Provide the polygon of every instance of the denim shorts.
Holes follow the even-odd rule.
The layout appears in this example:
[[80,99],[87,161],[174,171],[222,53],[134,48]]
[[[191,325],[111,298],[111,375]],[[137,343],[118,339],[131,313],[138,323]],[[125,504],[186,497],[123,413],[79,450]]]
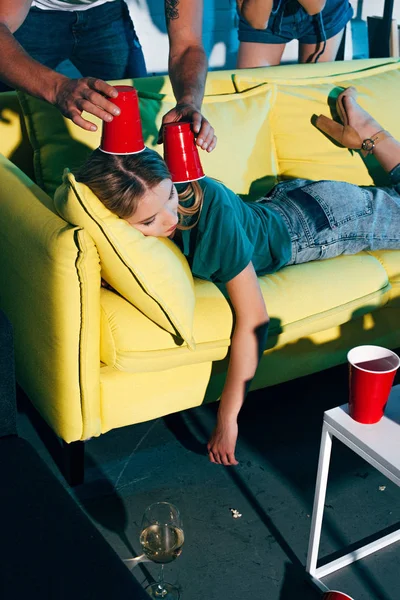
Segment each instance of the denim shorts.
[[115,0],[95,7],[80,11],[45,10],[34,7],[30,9],[25,21],[15,34],[17,40],[31,57],[50,68],[54,69],[65,60],[70,60],[82,75],[108,80],[146,76],[146,68],[141,46],[132,23],[126,3],[122,0]]
[[[246,20],[239,16],[238,37],[241,42],[252,42],[270,44],[285,44],[295,39],[304,44],[317,44],[323,41],[321,29],[318,15],[310,16],[296,0],[282,0],[279,6],[279,0],[274,0],[274,9],[276,13],[271,14],[267,28],[263,30],[257,30],[250,26]],[[348,0],[328,0],[321,14],[326,39],[330,39],[344,29],[346,25],[352,17],[353,9]]]
[[385,249],[400,249],[400,164],[390,173],[392,185],[388,187],[364,187],[337,181],[312,181],[296,179],[278,184],[265,199],[268,207],[280,214],[288,229],[292,245],[292,255],[288,265],[331,258],[344,254],[355,254],[365,250],[373,251]]

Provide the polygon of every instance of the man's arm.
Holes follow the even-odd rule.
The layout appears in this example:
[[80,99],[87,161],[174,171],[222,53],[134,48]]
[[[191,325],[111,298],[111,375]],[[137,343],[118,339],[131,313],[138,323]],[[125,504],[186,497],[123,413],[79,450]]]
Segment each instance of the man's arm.
[[28,55],[14,37],[13,33],[22,25],[29,11],[32,0],[0,0],[0,80],[13,88],[24,91],[57,106],[63,114],[84,129],[95,131],[97,127],[92,123],[82,118],[81,114],[83,110],[104,120],[112,120],[112,115],[119,114],[119,109],[105,97],[117,97],[117,91],[105,82],[95,78],[70,79],[39,63]]
[[267,28],[269,19],[273,5],[273,0],[237,0],[237,4],[239,12],[246,21],[255,29],[263,30]]
[[208,63],[202,42],[203,0],[165,0],[165,10],[170,49],[169,54],[169,73],[175,97],[178,105],[164,117],[163,122],[177,121],[185,118],[191,120],[194,132],[197,136],[196,141],[201,148],[210,152],[216,146],[216,139],[213,128],[201,113]]
[[209,457],[212,462],[228,466],[238,464],[235,455],[235,449],[238,432],[237,418],[265,347],[267,335],[269,319],[265,304],[252,263],[233,279],[225,284],[235,313],[235,325],[231,345],[228,371],[218,410],[217,424],[208,445]]

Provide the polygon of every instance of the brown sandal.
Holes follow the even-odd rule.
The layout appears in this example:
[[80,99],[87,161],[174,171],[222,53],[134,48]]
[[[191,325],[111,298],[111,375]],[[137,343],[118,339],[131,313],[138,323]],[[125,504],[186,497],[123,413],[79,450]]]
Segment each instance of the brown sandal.
[[359,150],[364,157],[371,154],[377,143],[388,137],[392,137],[387,131],[383,130],[378,131],[372,136],[363,140],[355,129],[348,124],[348,118],[343,100],[347,96],[351,96],[356,97],[358,91],[353,87],[349,87],[342,92],[338,97],[336,103],[336,108],[338,115],[342,121],[343,125],[323,115],[319,116],[316,121],[317,128],[348,149]]

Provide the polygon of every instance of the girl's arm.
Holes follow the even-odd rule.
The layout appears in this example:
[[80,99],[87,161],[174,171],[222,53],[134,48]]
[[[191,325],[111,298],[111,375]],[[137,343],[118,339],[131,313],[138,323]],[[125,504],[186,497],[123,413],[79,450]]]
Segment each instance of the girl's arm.
[[237,5],[240,13],[253,28],[263,30],[267,28],[269,19],[273,5],[273,0],[237,0]]
[[238,432],[237,418],[244,401],[248,388],[255,373],[260,359],[264,350],[269,319],[265,304],[252,263],[225,285],[227,289],[235,314],[235,325],[231,343],[230,357],[227,376],[221,397],[219,406],[216,426],[207,447],[211,462],[227,465],[236,465],[235,448]]

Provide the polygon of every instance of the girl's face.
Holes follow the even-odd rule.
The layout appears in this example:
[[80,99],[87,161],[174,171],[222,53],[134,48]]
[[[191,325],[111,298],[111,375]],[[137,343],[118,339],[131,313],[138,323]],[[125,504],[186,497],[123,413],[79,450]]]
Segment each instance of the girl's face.
[[168,237],[173,236],[175,230],[178,222],[178,195],[175,187],[170,179],[165,179],[152,189],[147,191],[138,204],[137,209],[133,215],[126,219],[129,224],[140,231],[146,236],[163,237]]

